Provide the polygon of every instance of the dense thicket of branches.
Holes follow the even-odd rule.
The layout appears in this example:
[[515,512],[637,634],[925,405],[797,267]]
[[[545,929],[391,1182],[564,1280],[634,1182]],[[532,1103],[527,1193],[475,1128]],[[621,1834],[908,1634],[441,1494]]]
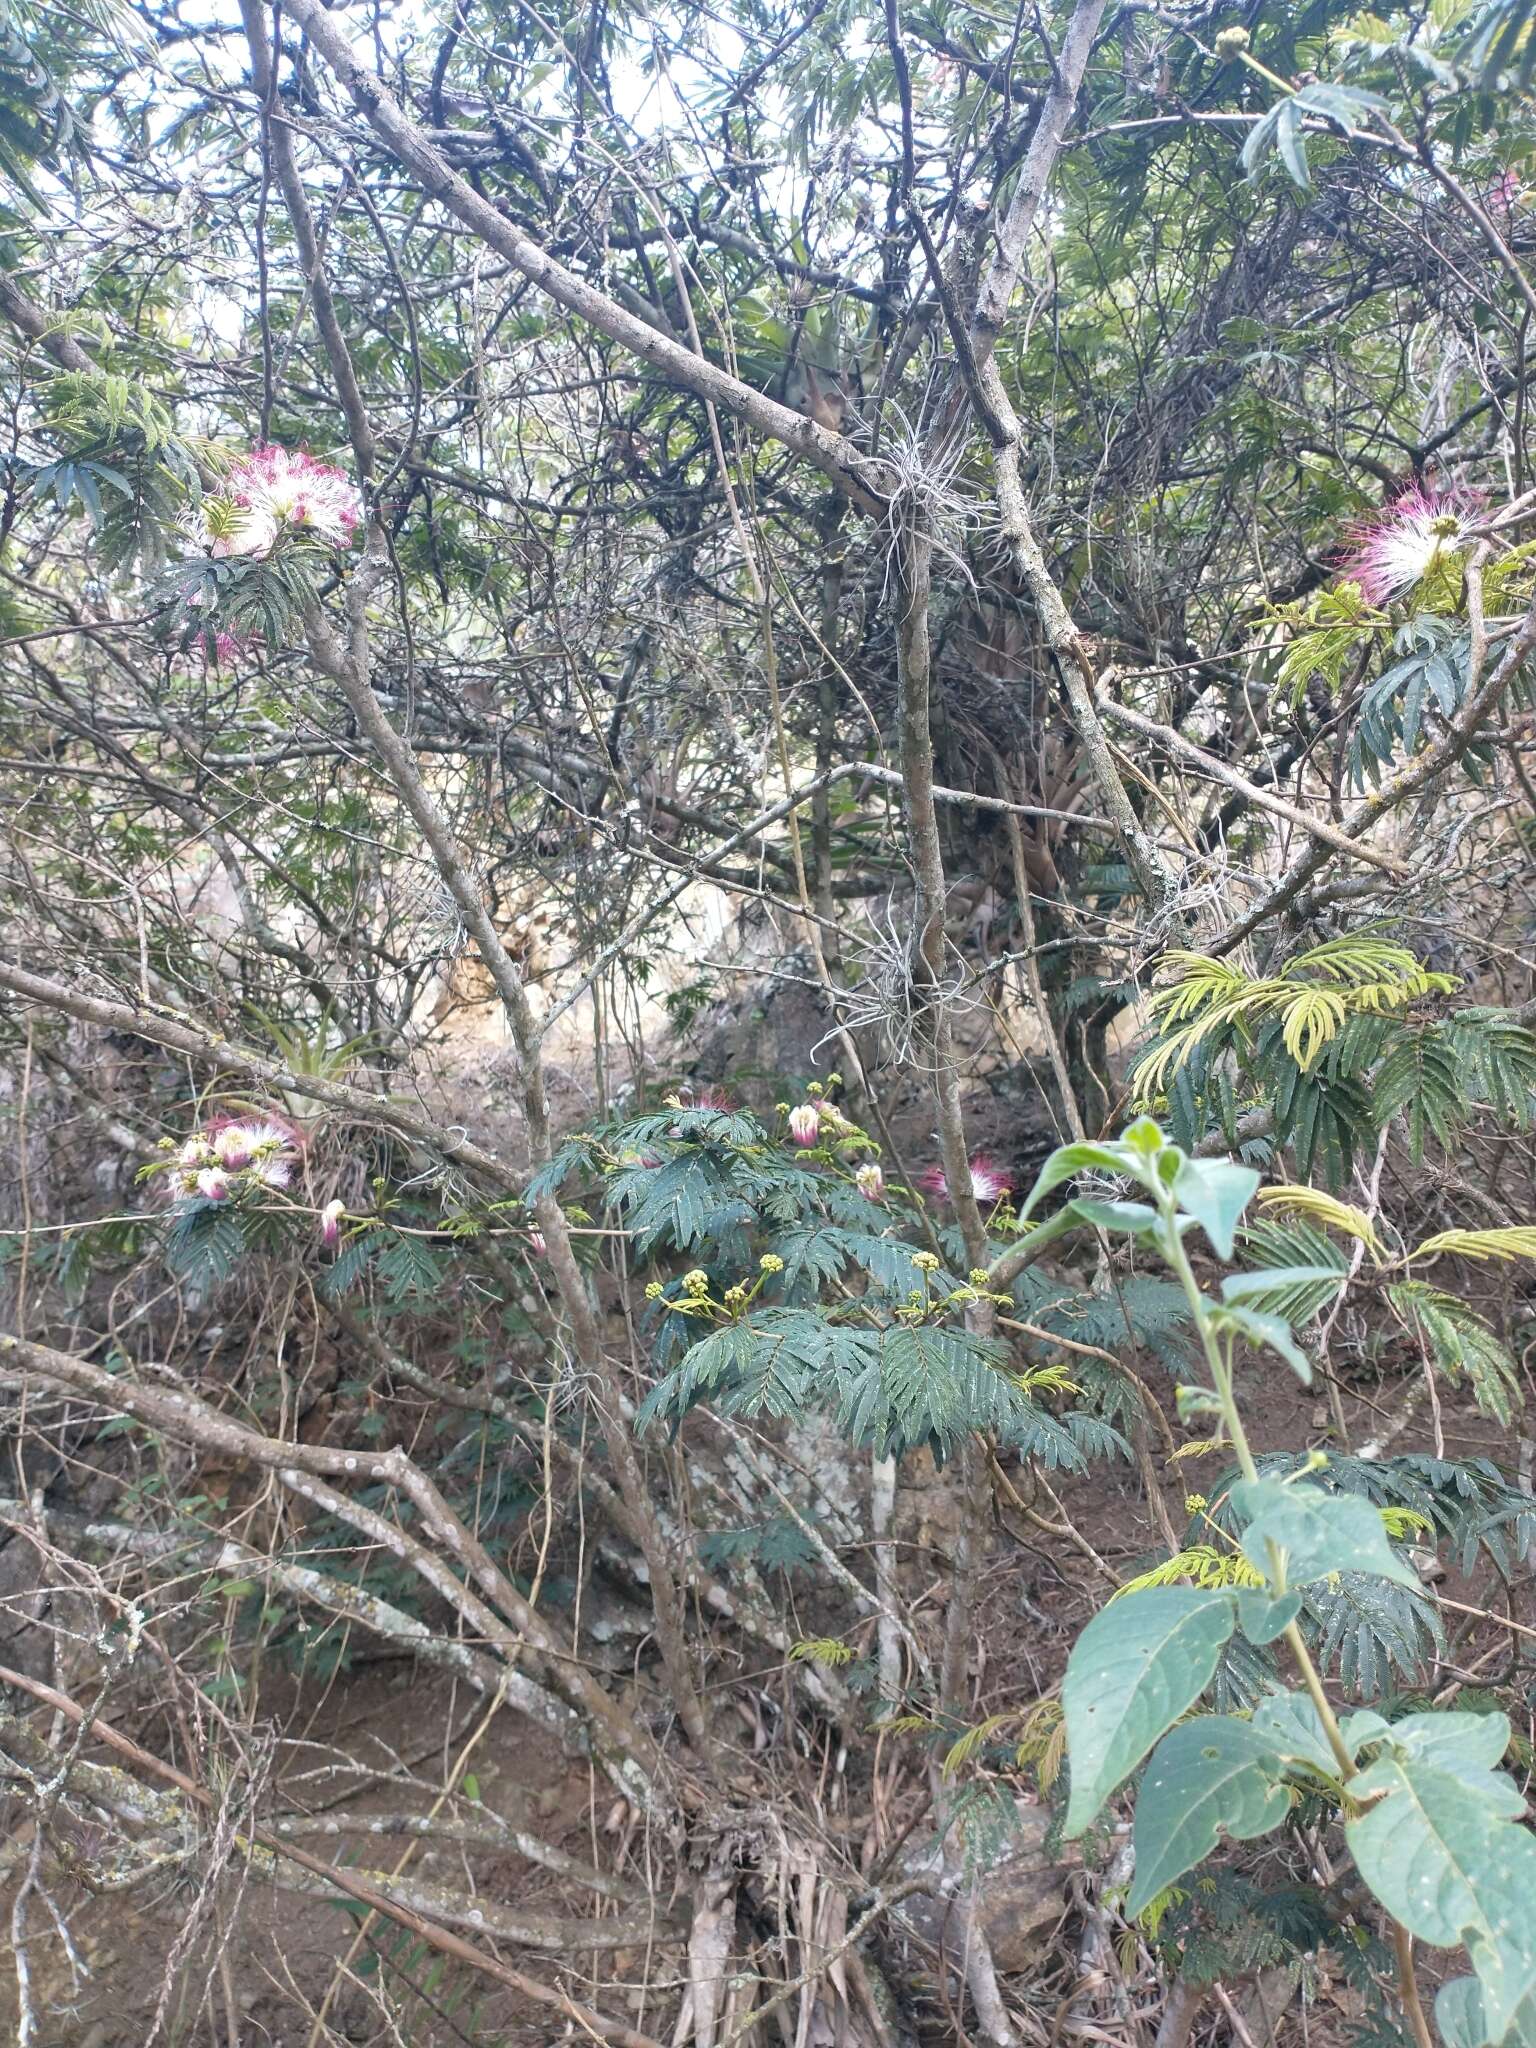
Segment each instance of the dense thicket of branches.
[[[1130,1581],[1241,1586],[1222,1427],[1174,1389],[1195,1375],[1190,1304],[1110,1209],[1021,1234],[1015,1207],[1053,1144],[1111,1135],[1148,1108],[1191,1156],[1240,1155],[1267,1181],[1237,1256],[1310,1276],[1252,1299],[1294,1323],[1310,1394],[1268,1353],[1252,1428],[1263,1455],[1377,1507],[1423,1583],[1320,1575],[1295,1622],[1337,1699],[1511,1714],[1515,1774],[1530,1761],[1529,1261],[1535,1097],[1529,419],[1536,129],[1523,5],[990,6],[830,0],[550,12],[504,0],[412,7],[7,0],[0,12],[0,1072],[4,1424],[0,1760],[18,2042],[612,2040],[635,2048],[1090,2039],[1428,2038],[1406,1932],[1353,1885],[1327,1796],[1314,1790],[1264,1851],[1231,1851],[1130,1919],[1131,1845],[1110,1814],[1073,1857],[1059,1840],[1064,1646],[1102,1596]],[[392,1747],[303,1749],[314,1716],[394,1658],[423,1706]],[[1011,1958],[990,1893],[1033,1855],[1040,1940]],[[143,1914],[144,1954],[93,1963],[100,1893]],[[1246,1712],[1282,1653],[1234,1640],[1216,1684]],[[477,1779],[480,1742],[525,1750],[526,1785]],[[540,1823],[546,1780],[591,1811]]]

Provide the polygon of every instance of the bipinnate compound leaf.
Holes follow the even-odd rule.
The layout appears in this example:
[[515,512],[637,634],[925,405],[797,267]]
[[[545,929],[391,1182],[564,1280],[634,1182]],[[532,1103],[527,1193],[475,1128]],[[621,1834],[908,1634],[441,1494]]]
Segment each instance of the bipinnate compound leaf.
[[1349,1785],[1352,1796],[1370,1803],[1345,1824],[1349,1846],[1362,1877],[1390,1914],[1427,1944],[1446,1948],[1464,1945],[1476,1973],[1487,2040],[1500,2042],[1536,1997],[1536,1838],[1519,1821],[1524,1801],[1510,1778],[1488,1767],[1508,1743],[1508,1724],[1501,1715],[1427,1714],[1394,1725],[1372,1761]]
[[1270,1573],[1269,1544],[1285,1552],[1287,1584],[1305,1585],[1339,1572],[1355,1571],[1375,1574],[1419,1592],[1419,1577],[1391,1546],[1377,1509],[1360,1497],[1328,1493],[1308,1483],[1264,1478],[1237,1484],[1232,1490],[1232,1506],[1247,1524],[1242,1539],[1243,1552],[1259,1571]]
[[1221,1652],[1235,1626],[1235,1606],[1230,1591],[1169,1587],[1152,1588],[1114,1600],[1089,1623],[1071,1652],[1061,1694],[1071,1771],[1071,1793],[1066,1821],[1067,1836],[1079,1835],[1092,1821],[1108,1797],[1209,1685]]
[[1138,1791],[1134,1835],[1136,1869],[1126,1909],[1133,1918],[1161,1892],[1209,1855],[1223,1836],[1244,1841],[1268,1832],[1281,1822],[1290,1798],[1281,1780],[1285,1766],[1260,1729],[1232,1717],[1208,1716],[1184,1723],[1168,1732],[1153,1754]]

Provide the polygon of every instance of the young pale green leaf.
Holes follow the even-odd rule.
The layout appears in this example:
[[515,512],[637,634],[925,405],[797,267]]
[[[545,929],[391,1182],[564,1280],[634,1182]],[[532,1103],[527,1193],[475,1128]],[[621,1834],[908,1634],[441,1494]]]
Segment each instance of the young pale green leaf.
[[1139,1787],[1135,1821],[1136,1870],[1125,1911],[1133,1918],[1161,1892],[1209,1855],[1223,1835],[1246,1841],[1277,1827],[1289,1807],[1289,1796],[1281,1781],[1284,1763],[1257,1727],[1233,1717],[1209,1716],[1184,1723],[1167,1734],[1154,1753]]
[[1342,1718],[1340,1725],[1341,1736],[1352,1757],[1358,1761],[1363,1747],[1390,1736],[1392,1725],[1373,1709],[1361,1709]]
[[1140,1153],[1123,1144],[1102,1144],[1079,1142],[1060,1147],[1047,1159],[1019,1213],[1020,1224],[1027,1220],[1044,1196],[1079,1173],[1089,1171],[1129,1177],[1146,1187],[1153,1185],[1149,1167]]
[[1304,1385],[1310,1385],[1312,1377],[1311,1361],[1295,1341],[1290,1326],[1282,1316],[1263,1313],[1237,1305],[1224,1306],[1211,1310],[1209,1319],[1212,1330],[1232,1332],[1256,1348],[1270,1348],[1283,1357]]
[[1176,1411],[1181,1420],[1189,1420],[1203,1415],[1222,1416],[1224,1412],[1220,1399],[1212,1390],[1193,1384],[1178,1384],[1175,1389]]
[[1184,1160],[1172,1184],[1172,1193],[1182,1211],[1199,1222],[1217,1255],[1225,1259],[1232,1258],[1237,1224],[1259,1185],[1260,1173],[1227,1160]]
[[1236,1589],[1239,1625],[1244,1636],[1255,1645],[1263,1646],[1277,1639],[1300,1612],[1302,1603],[1299,1594],[1288,1593],[1278,1598],[1272,1597],[1268,1591],[1247,1587]]
[[1153,1227],[1158,1222],[1158,1212],[1152,1205],[1128,1200],[1107,1200],[1076,1196],[1068,1206],[1076,1217],[1089,1224],[1109,1231],[1138,1233]]
[[1113,1602],[1090,1622],[1072,1650],[1061,1692],[1072,1776],[1066,1835],[1082,1834],[1110,1795],[1165,1732],[1198,1699],[1210,1681],[1235,1624],[1235,1607],[1229,1591],[1171,1587],[1146,1590]]
[[1242,1539],[1244,1553],[1259,1571],[1270,1572],[1269,1543],[1285,1552],[1287,1583],[1305,1585],[1345,1570],[1372,1573],[1419,1592],[1418,1574],[1392,1549],[1377,1509],[1358,1497],[1328,1493],[1311,1484],[1268,1478],[1238,1483],[1232,1490],[1232,1506],[1247,1523]]
[[1135,1119],[1124,1131],[1120,1142],[1152,1166],[1166,1145],[1164,1133],[1152,1117],[1144,1115]]
[[1342,1276],[1337,1268],[1309,1265],[1295,1265],[1228,1275],[1221,1283],[1223,1303],[1244,1305],[1264,1312],[1269,1306],[1271,1297],[1282,1296],[1299,1289],[1321,1284],[1336,1288]]
[[[1404,1744],[1396,1740],[1351,1782],[1351,1792],[1362,1799],[1382,1795],[1346,1823],[1347,1840],[1361,1875],[1388,1912],[1419,1938],[1437,1947],[1465,1945],[1478,1978],[1488,2038],[1501,2041],[1524,2005],[1536,1997],[1536,1838],[1517,1823],[1525,1803],[1512,1781],[1482,1761],[1501,1731],[1452,1727],[1437,1735],[1410,1727]],[[1439,1718],[1454,1723],[1501,1720],[1498,1716],[1410,1716],[1414,1724]]]

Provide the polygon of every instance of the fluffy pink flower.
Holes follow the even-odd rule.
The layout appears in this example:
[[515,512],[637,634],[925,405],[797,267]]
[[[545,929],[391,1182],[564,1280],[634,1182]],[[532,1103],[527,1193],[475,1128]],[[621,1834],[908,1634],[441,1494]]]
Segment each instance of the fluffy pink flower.
[[207,1138],[219,1163],[230,1171],[252,1171],[272,1185],[287,1186],[294,1155],[302,1140],[290,1124],[266,1117],[220,1120],[209,1127]]
[[336,548],[351,546],[361,514],[358,493],[343,471],[306,453],[269,445],[257,448],[233,465],[223,488],[204,497],[189,520],[188,532],[195,545],[211,557],[265,557],[285,533],[303,533]]
[[1381,607],[1403,596],[1424,580],[1443,559],[1466,548],[1477,501],[1465,491],[1433,493],[1416,486],[1405,491],[1378,513],[1355,523],[1350,532],[1351,549],[1340,561],[1341,575],[1357,583],[1366,602]]
[[253,1138],[250,1128],[242,1123],[234,1123],[225,1126],[218,1131],[213,1140],[213,1149],[220,1163],[229,1171],[242,1171],[251,1164]]
[[791,1137],[797,1146],[810,1147],[816,1144],[820,1129],[821,1117],[820,1106],[815,1103],[807,1102],[795,1106],[789,1111],[788,1124]]
[[279,529],[308,531],[335,548],[350,547],[361,515],[358,493],[343,471],[300,451],[268,445],[258,448],[232,471],[230,480],[238,499],[260,518],[271,519]]
[[1525,197],[1524,188],[1517,172],[1507,171],[1494,182],[1488,197],[1490,209],[1507,216],[1512,214],[1516,206],[1523,204]]
[[538,1258],[547,1255],[547,1241],[542,1230],[535,1228],[529,1232],[528,1241],[528,1246],[531,1253]]
[[[988,1206],[1000,1200],[1012,1191],[1013,1181],[1010,1175],[984,1154],[973,1155],[968,1164],[972,1196],[979,1205]],[[918,1184],[931,1193],[946,1197],[949,1193],[948,1181],[942,1167],[935,1166],[918,1177]]]
[[231,664],[253,653],[258,643],[257,637],[220,630],[211,634],[201,633],[195,643],[202,654],[205,668],[217,669],[224,665]]
[[325,1205],[321,1213],[320,1228],[321,1246],[328,1251],[334,1251],[339,1245],[341,1222],[345,1212],[343,1202],[339,1199],[334,1199]]
[[221,1202],[229,1198],[230,1182],[227,1173],[220,1167],[214,1166],[202,1170],[196,1174],[196,1192],[208,1202]]
[[685,1084],[680,1091],[680,1099],[684,1107],[702,1110],[727,1111],[735,1107],[728,1091],[716,1084],[705,1084],[697,1088]]
[[855,1184],[859,1193],[871,1202],[883,1202],[885,1190],[885,1178],[880,1164],[871,1162],[859,1167],[854,1176]]

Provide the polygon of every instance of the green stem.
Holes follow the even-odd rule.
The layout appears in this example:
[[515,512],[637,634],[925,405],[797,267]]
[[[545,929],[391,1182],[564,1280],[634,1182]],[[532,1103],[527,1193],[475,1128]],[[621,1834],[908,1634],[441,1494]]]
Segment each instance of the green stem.
[[1236,53],[1240,61],[1258,76],[1275,87],[1285,96],[1293,97],[1296,90],[1294,86],[1266,65],[1246,48]]
[[[1252,1481],[1259,1476],[1236,1400],[1230,1358],[1225,1355],[1208,1321],[1208,1304],[1200,1290],[1177,1227],[1177,1212],[1170,1196],[1161,1198],[1165,1257],[1180,1281],[1200,1336],[1213,1387],[1244,1478]],[[1356,1768],[1309,1648],[1296,1621],[1284,1630],[1284,1638],[1315,1709],[1345,1786],[1356,1774]],[[1416,2048],[1433,2048],[1432,2036],[1419,1992],[1411,1932],[1389,1913],[1386,1917],[1394,1948],[1399,1987]],[[1287,1589],[1284,1555],[1271,1541],[1268,1545],[1271,1588],[1278,1598]]]
[[[1164,1253],[1182,1285],[1199,1333],[1213,1385],[1245,1481],[1257,1481],[1259,1474],[1236,1401],[1231,1367],[1209,1325],[1206,1303],[1182,1243],[1171,1198],[1163,1201]],[[1343,1780],[1351,1778],[1356,1770],[1313,1658],[1295,1621],[1283,1633],[1322,1725]],[[1271,1588],[1277,1599],[1286,1592],[1285,1560],[1277,1545],[1268,1544]]]

